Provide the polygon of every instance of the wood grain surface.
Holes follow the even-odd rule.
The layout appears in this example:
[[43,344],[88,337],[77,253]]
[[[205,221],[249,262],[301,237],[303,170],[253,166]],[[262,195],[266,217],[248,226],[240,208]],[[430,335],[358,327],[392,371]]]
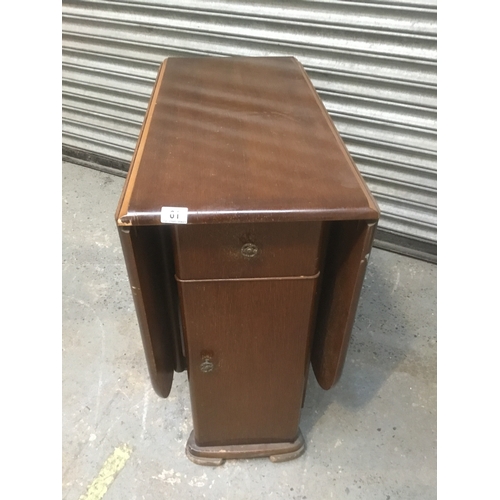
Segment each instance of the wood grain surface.
[[[180,282],[183,323],[185,327],[190,389],[196,443],[201,446],[294,441],[297,436],[303,392],[306,380],[304,368],[310,363],[307,357],[311,338],[312,314],[317,278],[232,281]],[[201,365],[206,357],[213,363],[213,370],[206,373],[201,370]]]
[[188,207],[188,223],[250,222],[307,220],[376,219],[378,209],[301,65],[292,57],[173,58],[162,67],[162,74],[146,117],[147,134],[138,143],[138,153],[133,165],[133,182],[129,182],[124,204],[119,211],[121,224],[160,224],[161,206]]

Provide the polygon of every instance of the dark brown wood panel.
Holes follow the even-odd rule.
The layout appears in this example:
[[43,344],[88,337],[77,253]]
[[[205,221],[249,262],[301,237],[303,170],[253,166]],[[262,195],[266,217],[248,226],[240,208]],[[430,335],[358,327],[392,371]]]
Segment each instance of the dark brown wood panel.
[[181,350],[177,290],[173,273],[173,259],[168,227],[144,227],[118,228],[128,273],[150,376],[155,391],[162,397],[167,397],[170,391],[174,370],[181,371],[185,368],[185,361]]
[[[311,336],[316,285],[317,279],[306,279],[209,281],[203,282],[179,282],[187,351],[189,380],[196,443],[201,446],[294,441],[297,436],[301,404],[305,380],[305,368],[309,362],[308,355]],[[204,373],[200,367],[206,357],[213,363],[213,371]]]
[[293,57],[174,58],[166,59],[160,71],[162,75],[146,117],[147,133],[138,146],[139,153],[132,164],[133,180],[127,184],[134,191],[124,197],[120,220],[122,224],[160,224],[160,211],[163,206],[187,207],[189,211],[188,223],[227,222],[252,222],[298,220],[333,220],[377,217],[377,207],[300,63]]
[[326,252],[324,270],[321,281],[321,288],[318,306],[317,319],[311,356],[311,361],[316,378],[323,389],[328,389],[338,381],[343,368],[353,325],[359,297],[372,244],[376,223],[364,221],[332,222]]
[[[204,224],[175,226],[174,230],[176,250],[176,264],[177,276],[182,279],[205,279],[297,276],[301,275],[308,276],[314,275],[320,270],[319,255],[323,223],[319,222],[292,222],[286,223],[226,224],[208,225]],[[255,254],[246,255],[244,250],[249,247]]]

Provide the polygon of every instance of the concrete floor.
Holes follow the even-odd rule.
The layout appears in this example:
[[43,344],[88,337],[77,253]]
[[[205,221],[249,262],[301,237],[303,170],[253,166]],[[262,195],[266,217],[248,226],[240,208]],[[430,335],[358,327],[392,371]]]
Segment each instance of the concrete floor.
[[[344,372],[338,385],[325,393],[310,374],[301,426],[307,445],[306,454],[291,462],[275,464],[266,459],[230,460],[218,468],[198,466],[188,461],[183,450],[192,425],[186,373],[176,374],[169,399],[157,398],[150,384],[123,259],[113,216],[125,179],[64,162],[63,173],[63,499],[99,499],[105,490],[105,500],[166,499],[321,499],[334,498],[382,500],[397,499],[427,499],[436,498],[436,266],[374,248],[369,264]],[[97,481],[87,495],[87,488],[97,477]]]

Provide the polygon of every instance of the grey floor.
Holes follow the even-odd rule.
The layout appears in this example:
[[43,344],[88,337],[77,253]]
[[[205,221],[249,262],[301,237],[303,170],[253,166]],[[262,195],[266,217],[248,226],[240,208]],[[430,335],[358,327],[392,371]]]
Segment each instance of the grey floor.
[[192,425],[186,373],[176,374],[169,399],[157,398],[149,382],[135,313],[113,216],[125,179],[64,162],[63,167],[63,463],[63,498],[68,500],[104,498],[108,500],[163,499],[322,499],[335,498],[380,500],[399,499],[427,499],[436,498],[436,266],[374,248],[367,272],[344,371],[339,384],[329,391],[321,390],[311,372],[300,426],[308,446],[305,455],[293,461],[274,465],[268,459],[230,460],[218,469],[193,465],[183,451]]

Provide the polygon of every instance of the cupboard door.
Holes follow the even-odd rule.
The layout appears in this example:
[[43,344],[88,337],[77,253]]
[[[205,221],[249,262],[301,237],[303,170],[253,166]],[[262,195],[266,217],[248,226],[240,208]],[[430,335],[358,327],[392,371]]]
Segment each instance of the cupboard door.
[[197,444],[201,446],[266,443],[292,441],[296,438],[304,389],[307,377],[317,280],[316,276],[287,278],[183,281],[178,279],[191,397],[195,438]]

